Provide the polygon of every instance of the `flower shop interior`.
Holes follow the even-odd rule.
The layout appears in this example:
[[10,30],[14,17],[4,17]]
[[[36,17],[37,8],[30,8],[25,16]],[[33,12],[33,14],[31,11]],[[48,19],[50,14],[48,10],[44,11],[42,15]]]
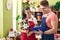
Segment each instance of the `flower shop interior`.
[[[20,23],[22,15],[22,12],[23,8],[27,6],[30,7],[31,11],[33,16],[35,16],[35,14],[40,13],[42,12],[39,10],[38,10],[40,6],[40,2],[43,0],[0,0],[0,40],[20,40],[21,32],[19,30]],[[60,40],[60,0],[46,0],[44,1],[48,1],[49,5],[52,9],[53,12],[57,15],[58,19],[58,25],[57,34],[54,35],[55,39],[54,37],[55,40]],[[37,18],[37,21],[39,21],[41,20],[41,18]],[[36,38],[36,40],[41,40],[37,38]],[[39,22],[37,23],[40,24]],[[14,31],[14,32],[13,33],[13,31]]]

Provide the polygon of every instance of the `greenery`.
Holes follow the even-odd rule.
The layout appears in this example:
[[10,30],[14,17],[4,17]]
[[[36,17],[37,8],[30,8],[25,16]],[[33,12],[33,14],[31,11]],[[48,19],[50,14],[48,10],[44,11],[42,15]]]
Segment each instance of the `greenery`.
[[17,22],[20,17],[20,15],[17,15],[16,20]]
[[60,1],[57,1],[55,5],[52,6],[57,10],[55,11],[59,11],[60,9]]
[[19,22],[18,21],[20,17],[20,15],[17,15],[16,19],[16,23],[18,25],[16,25],[18,29]]
[[31,5],[27,2],[23,3],[25,2],[22,2],[22,8],[24,8],[28,6],[29,8],[30,6]]

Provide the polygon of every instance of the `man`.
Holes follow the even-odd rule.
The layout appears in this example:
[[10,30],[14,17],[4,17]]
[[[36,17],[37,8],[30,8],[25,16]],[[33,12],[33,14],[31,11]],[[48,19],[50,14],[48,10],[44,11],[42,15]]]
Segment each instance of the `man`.
[[38,34],[42,34],[42,40],[54,40],[54,34],[57,33],[58,23],[58,19],[55,13],[51,11],[50,7],[49,9],[49,5],[48,1],[41,1],[40,5],[41,3],[41,6],[40,6],[43,11],[43,14],[44,12],[41,22],[43,28],[44,26],[44,32],[40,30],[37,32],[38,31],[33,31]]

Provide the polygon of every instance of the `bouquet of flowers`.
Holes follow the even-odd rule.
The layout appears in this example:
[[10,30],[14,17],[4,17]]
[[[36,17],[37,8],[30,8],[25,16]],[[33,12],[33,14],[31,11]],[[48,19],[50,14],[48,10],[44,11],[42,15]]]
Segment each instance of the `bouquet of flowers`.
[[29,26],[28,21],[26,20],[22,20],[22,29],[28,30]]

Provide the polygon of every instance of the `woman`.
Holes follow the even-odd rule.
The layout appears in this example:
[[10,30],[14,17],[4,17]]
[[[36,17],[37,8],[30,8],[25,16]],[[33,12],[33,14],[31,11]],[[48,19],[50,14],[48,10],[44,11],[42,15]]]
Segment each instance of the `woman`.
[[[29,27],[28,30],[21,29],[21,27],[20,27],[20,32],[21,32],[21,40],[36,40],[35,35],[30,29],[31,27],[34,27],[37,24],[36,18],[33,17],[31,14],[31,12],[29,7],[24,8],[24,10],[22,15],[22,18],[23,20],[27,20],[29,22]],[[20,25],[22,26],[22,23]],[[29,31],[28,31],[29,30]]]
[[[41,21],[43,13],[41,12],[35,12],[35,16],[37,20],[38,26],[42,25],[41,24]],[[41,40],[42,36],[41,38],[41,34],[39,35],[36,34],[36,36],[37,40]]]

